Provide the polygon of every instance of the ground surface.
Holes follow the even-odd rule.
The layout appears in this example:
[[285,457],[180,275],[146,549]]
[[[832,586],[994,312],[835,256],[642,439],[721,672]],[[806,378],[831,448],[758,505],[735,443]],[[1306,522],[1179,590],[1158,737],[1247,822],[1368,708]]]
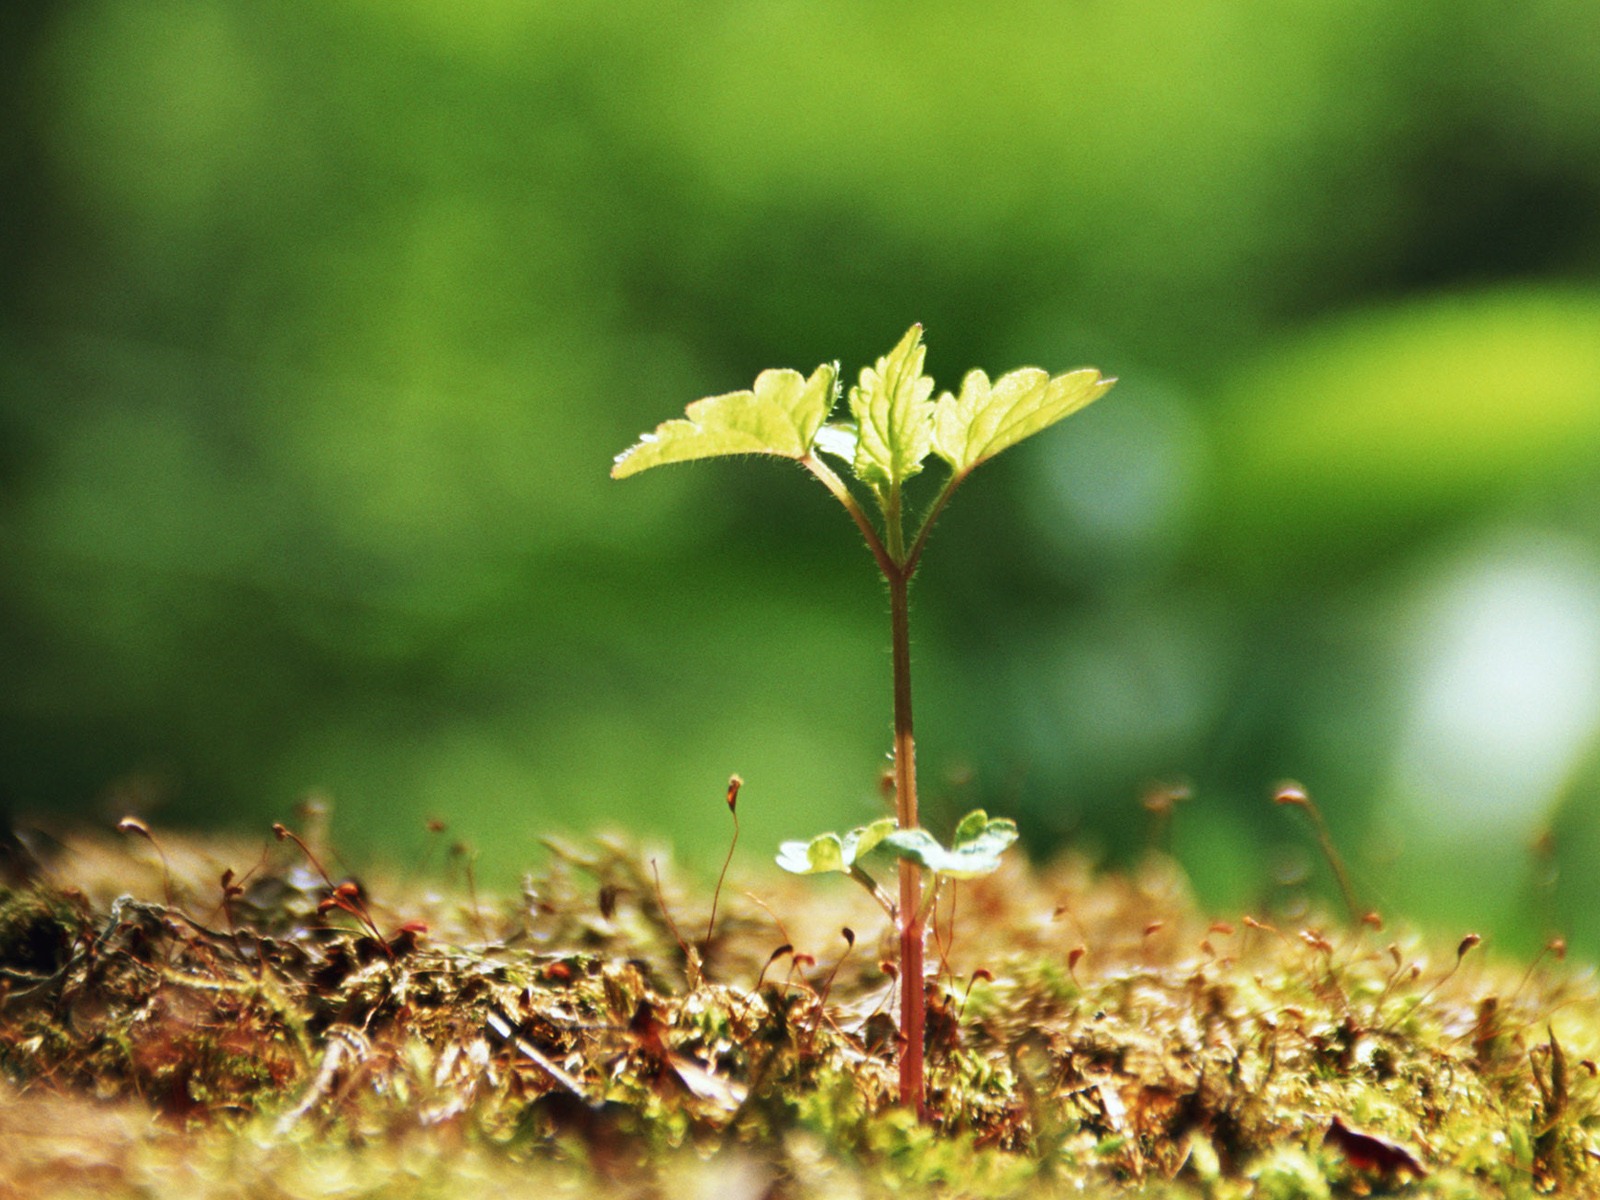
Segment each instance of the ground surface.
[[1132,875],[1099,874],[1071,861],[1037,871],[1019,861],[944,898],[930,947],[929,1126],[894,1108],[895,1022],[884,915],[846,881],[793,880],[773,870],[724,888],[709,941],[710,890],[683,890],[667,862],[614,840],[561,848],[517,896],[476,895],[458,861],[426,878],[347,879],[312,826],[262,843],[201,842],[140,828],[11,846],[0,909],[0,1198],[592,1196],[843,1197],[925,1192],[948,1196],[1165,1195],[1283,1199],[1372,1193],[1448,1197],[1600,1194],[1600,1005],[1590,976],[1550,953],[1531,963],[1500,963],[1471,937],[1432,945],[1392,928],[1266,913],[1212,919],[1194,909],[1178,869],[1154,856]]

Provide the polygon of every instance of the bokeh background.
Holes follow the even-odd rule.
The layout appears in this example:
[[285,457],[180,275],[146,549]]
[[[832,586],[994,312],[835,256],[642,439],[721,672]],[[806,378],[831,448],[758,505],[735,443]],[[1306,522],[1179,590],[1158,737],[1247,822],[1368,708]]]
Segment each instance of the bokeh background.
[[[1106,400],[984,468],[941,520],[915,593],[916,684],[925,807],[936,828],[976,803],[1019,819],[1037,855],[1075,846],[1116,861],[1168,842],[1221,911],[1328,882],[1301,814],[1268,802],[1277,780],[1299,778],[1320,802],[1369,906],[1534,947],[1555,930],[1600,951],[1600,13],[1582,0],[1064,1],[1019,4],[376,0],[266,6],[226,0],[11,0],[0,20],[0,803],[12,811],[260,831],[311,792],[329,797],[346,851],[405,862],[427,853],[430,816],[477,849],[482,876],[513,880],[548,832],[615,824],[671,839],[682,857],[714,870],[729,836],[722,788],[737,770],[750,865],[788,838],[877,816],[889,714],[886,603],[845,514],[804,474],[778,462],[696,464],[613,484],[611,456],[694,397],[746,386],[761,368],[842,360],[848,378],[921,320],[934,376],[952,386],[968,367],[1096,365],[1123,380]],[[1162,787],[1189,794],[1164,826],[1140,802]]]

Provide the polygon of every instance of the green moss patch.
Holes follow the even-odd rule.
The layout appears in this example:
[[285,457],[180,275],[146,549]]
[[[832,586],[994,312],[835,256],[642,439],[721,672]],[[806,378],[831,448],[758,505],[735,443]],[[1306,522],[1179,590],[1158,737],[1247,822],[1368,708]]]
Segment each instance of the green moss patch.
[[680,885],[666,865],[617,839],[558,849],[516,896],[480,896],[460,882],[324,877],[289,840],[252,847],[158,835],[159,842],[70,837],[0,894],[0,1196],[377,1196],[563,1195],[874,1196],[879,1195],[1313,1197],[1359,1194],[1480,1197],[1600,1191],[1599,1010],[1591,979],[1549,954],[1530,964],[1499,961],[1472,937],[1439,945],[1376,925],[1198,913],[1172,863],[1152,857],[1134,874],[1099,873],[1070,860],[1037,870],[1020,863],[954,889],[933,919],[927,955],[929,1124],[896,1107],[894,946],[875,909],[850,887],[812,888],[774,872],[725,890],[709,940],[710,894]]

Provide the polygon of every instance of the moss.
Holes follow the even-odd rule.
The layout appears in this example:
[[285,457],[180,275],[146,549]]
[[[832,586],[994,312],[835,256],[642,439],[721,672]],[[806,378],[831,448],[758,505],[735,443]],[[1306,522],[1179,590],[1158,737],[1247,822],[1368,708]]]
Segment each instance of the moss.
[[[1328,923],[1282,930],[1255,916],[1215,923],[1195,910],[1172,864],[1155,860],[1134,875],[1096,874],[1072,863],[962,886],[961,918],[928,985],[930,1125],[895,1107],[893,980],[836,930],[872,928],[851,897],[820,894],[777,877],[751,886],[761,902],[725,899],[710,943],[689,947],[674,930],[704,929],[711,898],[658,887],[640,855],[618,840],[562,849],[519,898],[496,900],[416,888],[414,881],[333,886],[288,851],[163,838],[173,869],[158,879],[114,844],[78,836],[28,885],[0,896],[0,1123],[38,1135],[0,1140],[0,1194],[142,1196],[182,1191],[201,1198],[251,1190],[286,1196],[533,1194],[661,1195],[711,1187],[722,1195],[1193,1196],[1232,1200],[1380,1193],[1477,1198],[1600,1189],[1600,1082],[1595,1078],[1600,1009],[1588,978],[1547,956],[1531,964],[1499,962],[1480,947]],[[216,884],[232,856],[261,865],[230,892]]]

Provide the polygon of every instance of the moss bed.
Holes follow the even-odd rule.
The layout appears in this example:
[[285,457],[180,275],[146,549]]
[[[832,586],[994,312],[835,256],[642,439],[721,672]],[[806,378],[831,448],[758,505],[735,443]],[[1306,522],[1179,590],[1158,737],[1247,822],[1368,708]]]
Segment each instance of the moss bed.
[[929,1125],[895,1107],[894,991],[884,917],[861,892],[767,872],[724,888],[710,939],[711,890],[684,885],[666,860],[616,838],[552,847],[547,867],[513,895],[481,895],[460,868],[431,877],[346,877],[313,832],[249,843],[151,833],[135,822],[120,837],[84,833],[12,844],[0,900],[0,1197],[551,1197],[1156,1196],[1251,1197],[1600,1195],[1600,1009],[1591,977],[1550,951],[1529,963],[1500,961],[1472,935],[1438,944],[1389,926],[1263,913],[1215,919],[1196,910],[1180,870],[1157,855],[1126,875],[1067,860],[1039,869],[1020,862],[944,897],[929,947]]

